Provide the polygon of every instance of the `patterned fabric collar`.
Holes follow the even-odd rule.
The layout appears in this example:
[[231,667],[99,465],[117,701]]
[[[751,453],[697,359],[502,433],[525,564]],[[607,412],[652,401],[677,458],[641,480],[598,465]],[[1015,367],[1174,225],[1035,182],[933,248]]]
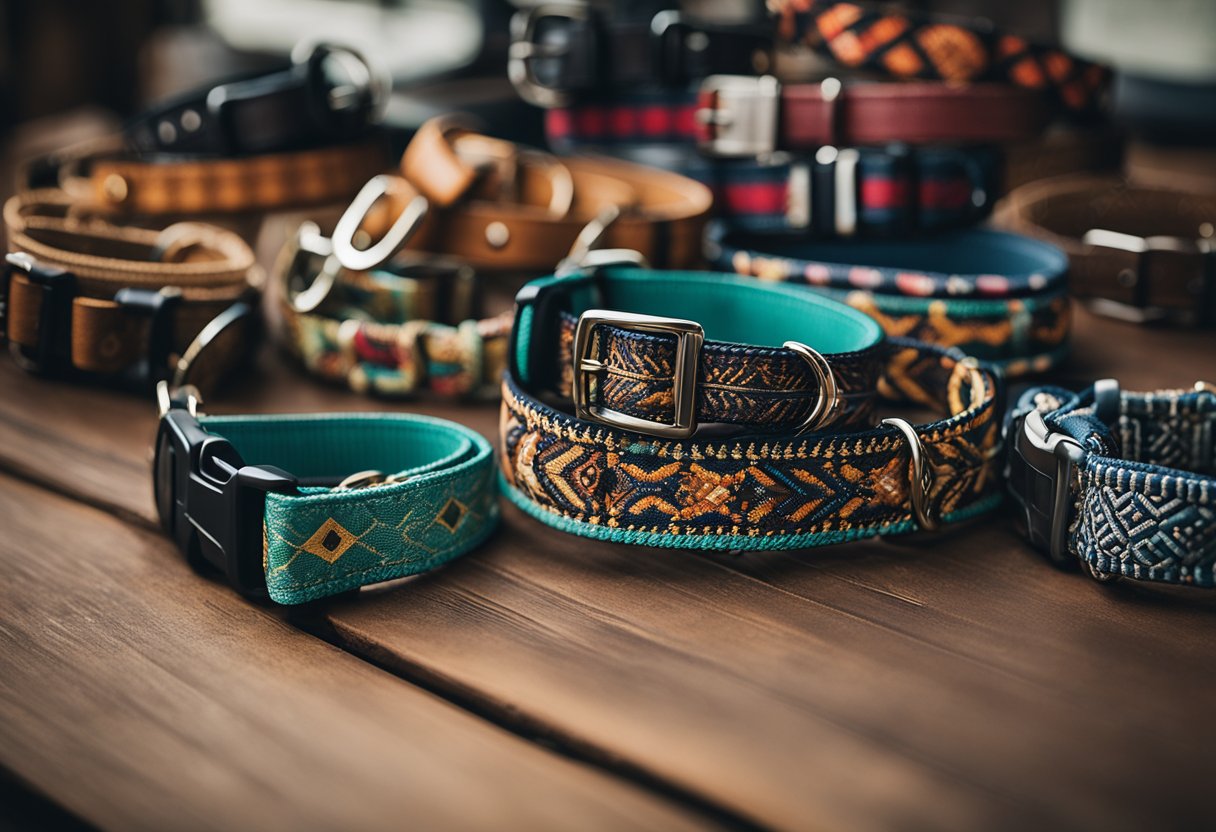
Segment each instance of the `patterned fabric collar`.
[[[1167,390],[1144,393],[1121,392],[1113,380],[1106,380],[1079,394],[1048,386],[1027,390],[1010,416],[1009,482],[1015,501],[1021,505],[1031,540],[1051,553],[1053,536],[1058,542],[1053,558],[1063,566],[1077,560],[1098,580],[1128,577],[1141,580],[1209,587],[1216,586],[1216,446],[1212,441],[1216,421],[1216,394],[1202,382],[1191,390]],[[1060,495],[1058,511],[1054,497]]]
[[974,517],[994,507],[1000,501],[999,474],[1001,387],[997,377],[957,352],[895,338],[880,389],[890,397],[943,412],[945,417],[921,426],[886,419],[879,427],[847,432],[828,431],[806,435],[749,433],[724,438],[661,439],[582,420],[537,399],[509,372],[503,386],[504,403],[500,425],[502,479],[508,499],[530,515],[555,528],[587,537],[658,547],[729,550],[802,548],[882,535],[894,535]]

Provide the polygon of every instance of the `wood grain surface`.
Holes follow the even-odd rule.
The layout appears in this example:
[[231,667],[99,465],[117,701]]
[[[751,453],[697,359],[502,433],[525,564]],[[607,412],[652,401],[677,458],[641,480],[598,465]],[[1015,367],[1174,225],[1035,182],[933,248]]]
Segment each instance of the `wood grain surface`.
[[[953,532],[899,544],[865,542],[803,552],[716,556],[618,546],[564,536],[508,508],[502,532],[475,554],[423,579],[377,587],[281,620],[184,571],[168,545],[64,500],[53,501],[64,517],[88,517],[173,563],[174,598],[187,618],[222,604],[226,615],[272,621],[284,643],[255,675],[266,686],[281,671],[284,690],[302,683],[294,652],[357,669],[359,656],[403,678],[362,670],[414,698],[419,685],[521,736],[539,740],[688,808],[698,818],[785,829],[1197,828],[1216,822],[1208,795],[1216,737],[1205,710],[1216,690],[1216,596],[1123,582],[1110,588],[1053,569],[1015,535],[1002,514]],[[155,525],[147,464],[156,418],[147,401],[28,378],[1,362],[0,467],[145,527]],[[1130,327],[1079,313],[1075,357],[1058,377],[1079,384],[1114,375],[1130,390],[1189,385],[1198,378],[1216,379],[1216,335]],[[455,418],[493,436],[497,410],[430,403],[387,404],[316,385],[268,352],[251,378],[211,404],[214,412],[273,412],[397,408]],[[195,628],[204,656],[226,655],[210,625]],[[139,585],[116,606],[147,605],[148,590]],[[52,499],[18,488],[31,512]],[[86,608],[97,589],[86,583],[71,590]],[[0,551],[6,560],[23,555],[10,534]],[[626,820],[642,825],[658,817],[640,809]],[[14,587],[9,603],[27,603],[27,592]],[[315,635],[344,649],[322,647]]]
[[0,475],[4,579],[0,584],[0,763],[83,819],[109,829],[200,829],[569,828],[571,819],[594,828],[703,829],[709,821],[627,783],[543,750],[283,623],[272,613],[244,602],[219,585],[195,578],[167,541],[81,504]]

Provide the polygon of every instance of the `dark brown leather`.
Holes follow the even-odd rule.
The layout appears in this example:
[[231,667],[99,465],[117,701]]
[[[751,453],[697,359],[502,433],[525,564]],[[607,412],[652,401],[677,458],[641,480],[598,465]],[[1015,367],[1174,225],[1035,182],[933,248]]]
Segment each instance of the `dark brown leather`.
[[618,208],[621,215],[607,226],[599,247],[637,250],[655,267],[684,268],[700,263],[702,230],[713,200],[707,187],[679,174],[605,158],[558,158],[456,128],[449,119],[435,119],[422,126],[406,150],[401,163],[402,177],[394,179],[389,195],[370,214],[362,227],[373,237],[379,237],[414,196],[421,193],[430,203],[429,215],[406,247],[413,250],[458,256],[479,270],[539,274],[549,272],[567,255],[581,231],[608,208]]
[[834,100],[826,100],[821,83],[783,86],[779,124],[779,149],[812,150],[824,145],[856,145],[897,141],[915,144],[940,142],[959,143],[986,143],[1016,141],[1030,138],[1040,133],[1049,119],[1049,110],[1042,96],[1032,91],[998,84],[911,83],[845,83]]
[[[1213,252],[1213,232],[1216,221],[1216,196],[1136,186],[1112,176],[1074,175],[1038,181],[1017,188],[1002,201],[995,216],[998,225],[1052,242],[1070,255],[1070,288],[1076,296],[1103,299],[1141,309],[1158,309],[1181,314],[1193,320],[1211,320],[1216,310],[1216,256]],[[1109,246],[1085,244],[1082,239],[1092,229],[1108,230],[1141,238],[1169,238],[1149,251],[1137,252]]]
[[[126,370],[145,355],[148,335],[148,317],[115,303],[114,295],[122,288],[157,290],[167,287],[179,288],[183,296],[174,318],[174,349],[180,354],[211,320],[249,293],[256,267],[253,253],[237,234],[202,223],[181,223],[160,231],[118,226],[95,219],[81,220],[71,215],[72,199],[59,190],[29,192],[9,199],[3,207],[10,252],[26,252],[41,264],[63,268],[76,277],[76,294],[71,307],[70,352],[72,367],[81,371],[106,374]],[[9,282],[4,334],[13,343],[33,349],[39,342],[39,321],[43,292],[18,271],[14,271]],[[219,348],[232,354],[208,357],[212,366],[236,359],[246,345],[242,338],[225,338]]]

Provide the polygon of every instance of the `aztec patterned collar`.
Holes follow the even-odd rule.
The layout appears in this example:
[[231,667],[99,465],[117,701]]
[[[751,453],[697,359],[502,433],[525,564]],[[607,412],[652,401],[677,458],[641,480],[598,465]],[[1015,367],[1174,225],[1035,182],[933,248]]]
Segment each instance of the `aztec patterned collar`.
[[[531,390],[574,401],[579,417],[643,433],[685,439],[701,424],[745,426],[755,430],[797,432],[833,424],[846,427],[872,419],[876,384],[885,354],[882,332],[872,319],[843,305],[800,290],[709,272],[666,272],[621,265],[578,270],[531,282],[517,296],[517,325],[510,354],[515,376]],[[677,309],[681,318],[666,316]]]
[[162,411],[153,468],[154,493],[162,525],[197,570],[221,574],[243,596],[294,605],[370,584],[429,571],[476,547],[495,529],[499,513],[491,445],[481,435],[454,422],[421,416],[388,413],[248,416],[204,416],[198,413],[198,398],[188,386],[170,399],[166,384],[159,389]]
[[799,284],[858,308],[878,320],[889,335],[904,336],[958,349],[999,366],[1009,376],[1047,370],[1066,356],[1071,320],[1067,283],[1069,259],[1055,246],[1020,235],[983,229],[966,230],[927,240],[894,240],[865,243],[845,241],[808,241],[795,238],[751,235],[713,222],[707,237],[707,257],[714,267],[767,280]]
[[356,392],[388,397],[405,397],[424,392],[451,398],[497,398],[512,318],[510,311],[487,319],[477,319],[479,292],[474,269],[457,258],[401,253],[382,266],[366,271],[345,270],[334,257],[332,244],[313,223],[304,223],[281,253],[275,269],[279,306],[284,322],[285,343],[310,373],[327,381],[345,383]]
[[[796,430],[758,432],[756,424],[723,438],[711,429],[691,436],[662,436],[649,423],[647,432],[619,428],[597,410],[575,415],[538,399],[536,353],[527,355],[532,327],[545,318],[546,279],[521,291],[510,370],[503,384],[504,401],[500,426],[502,476],[507,498],[531,516],[567,532],[605,540],[663,547],[736,550],[800,548],[880,535],[894,535],[971,518],[999,504],[998,454],[1000,447],[1001,387],[997,376],[959,352],[896,338],[887,344],[883,378],[874,385],[887,396],[942,411],[940,420],[915,427],[902,419],[886,419],[877,427],[840,433],[838,428],[799,436]],[[727,277],[716,300],[743,320],[748,283]],[[682,301],[690,295],[673,291],[680,282],[697,287],[700,276],[636,271]],[[772,315],[761,319],[778,340],[791,328],[790,320]],[[576,348],[569,361],[571,375],[588,372],[587,357]],[[693,349],[692,366],[705,367],[706,353]],[[683,335],[668,330],[669,348],[678,349]],[[754,292],[780,288],[751,283]],[[706,396],[693,388],[698,410]],[[679,387],[678,368],[667,383]],[[738,305],[725,297],[738,291]]]
[[1053,387],[1032,388],[1023,395],[1009,416],[1008,480],[1013,499],[1021,508],[1029,540],[1046,553],[1054,563],[1065,568],[1079,561],[1090,575],[1103,582],[1125,577],[1148,581],[1208,587],[1216,586],[1216,466],[1212,438],[1216,417],[1216,394],[1206,383],[1198,382],[1193,390],[1169,390],[1146,393],[1121,392],[1118,383],[1108,378],[1079,394]]

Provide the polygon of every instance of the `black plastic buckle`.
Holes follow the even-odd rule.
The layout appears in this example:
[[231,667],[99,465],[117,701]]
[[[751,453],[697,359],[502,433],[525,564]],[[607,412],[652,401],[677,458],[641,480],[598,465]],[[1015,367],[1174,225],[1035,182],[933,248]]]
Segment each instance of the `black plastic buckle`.
[[[516,295],[514,319],[508,342],[508,365],[510,373],[517,383],[530,392],[555,389],[560,375],[559,352],[554,347],[557,343],[562,312],[571,311],[570,291],[590,285],[595,288],[598,297],[602,298],[601,271],[599,267],[590,267],[559,276],[546,282],[534,281],[522,287]],[[520,337],[526,330],[529,341],[524,345],[526,368],[520,366]],[[523,311],[530,308],[532,312],[528,327],[521,326]]]
[[295,476],[273,466],[246,466],[233,446],[226,440],[204,430],[183,399],[174,399],[160,420],[153,471],[155,499],[161,523],[193,568],[203,573],[219,571],[236,591],[245,597],[258,599],[268,597],[262,557],[266,492],[292,493],[299,486]]
[[1084,462],[1086,452],[1076,439],[1049,429],[1040,411],[1033,409],[1013,416],[1008,439],[1007,483],[1013,500],[1020,507],[1026,534],[1032,544],[1047,554],[1052,563],[1063,568],[1075,564],[1076,559],[1070,552],[1067,539],[1072,505],[1071,486],[1074,474]]
[[6,289],[4,301],[6,333],[7,318],[11,313],[10,295],[13,273],[24,274],[31,284],[39,288],[42,294],[39,315],[37,343],[31,347],[10,341],[10,351],[14,359],[23,370],[33,374],[47,376],[59,374],[71,367],[71,326],[72,302],[76,294],[76,279],[74,275],[60,268],[42,264],[26,253],[11,253],[6,256],[7,267],[4,282]]
[[182,296],[181,291],[175,287],[165,287],[158,291],[134,288],[123,288],[115,294],[114,301],[127,310],[147,315],[149,322],[147,345],[144,357],[124,374],[132,387],[153,389],[160,380],[168,380],[172,373],[170,358],[174,349],[174,315],[181,302]]

